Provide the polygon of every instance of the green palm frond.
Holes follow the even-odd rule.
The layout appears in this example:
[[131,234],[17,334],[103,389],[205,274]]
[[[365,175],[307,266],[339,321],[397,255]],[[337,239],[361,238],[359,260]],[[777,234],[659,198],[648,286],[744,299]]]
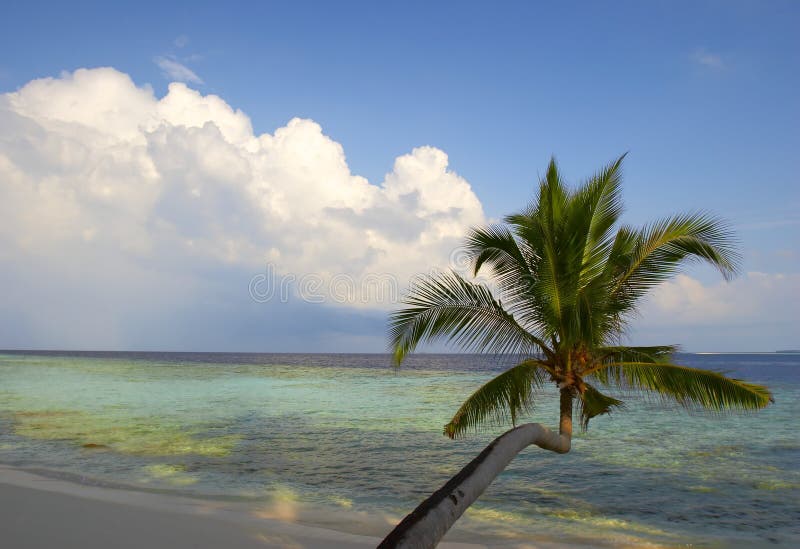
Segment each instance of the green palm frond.
[[608,236],[608,232],[618,220],[623,210],[621,193],[622,163],[627,154],[625,153],[592,177],[585,185],[576,192],[577,202],[590,212],[590,225],[588,233],[588,244],[592,245],[603,240]]
[[541,387],[542,383],[547,379],[548,369],[543,363],[533,360],[528,360],[513,367],[489,381],[468,397],[451,420],[444,428],[444,434],[451,438],[461,437],[487,423],[501,425],[509,421],[514,424],[521,413],[531,412],[533,405],[533,391]]
[[728,377],[718,372],[681,366],[663,362],[623,362],[607,365],[591,374],[604,384],[618,386],[625,389],[651,392],[673,400],[687,408],[706,408],[714,411],[741,410],[753,410],[763,408],[773,401],[771,393],[764,386]]
[[549,338],[564,328],[564,313],[574,297],[568,290],[574,271],[571,267],[573,259],[582,255],[582,248],[565,229],[570,221],[570,193],[561,177],[555,160],[551,159],[545,176],[540,182],[538,201],[527,208],[524,212],[508,216],[505,220],[519,241],[523,242],[528,254],[533,277],[524,295],[514,295],[515,312],[519,313],[521,321],[527,325],[535,326],[542,337]]
[[579,267],[575,281],[576,285],[572,290],[578,292],[601,273],[605,266],[605,260],[613,243],[613,238],[610,232],[623,210],[621,195],[621,168],[624,155],[596,174],[574,192],[570,199],[569,213],[564,229],[565,234],[564,241],[575,241],[573,264]]
[[397,365],[421,342],[428,342],[442,338],[467,351],[503,354],[534,354],[550,352],[545,343],[524,329],[502,306],[486,286],[465,280],[454,271],[421,278],[403,302],[409,306],[390,315],[390,329],[391,343]]
[[625,240],[615,242],[614,250],[620,255],[608,259],[611,264],[622,265],[612,293],[633,302],[650,289],[671,277],[683,263],[690,260],[705,261],[716,267],[727,281],[737,272],[740,257],[736,250],[736,241],[728,225],[723,221],[704,213],[694,213],[668,217],[650,225],[633,234],[626,234]]
[[[504,287],[510,289],[530,282],[533,278],[528,261],[533,258],[528,250],[524,250],[515,237],[506,227],[497,225],[473,229],[466,241],[466,248],[472,260],[473,266],[473,275],[477,275],[483,266],[488,265]],[[528,251],[529,258],[525,258]]]
[[586,384],[586,388],[578,400],[581,423],[582,428],[585,430],[588,426],[589,420],[599,415],[612,413],[615,408],[620,409],[624,408],[624,404],[621,400],[605,395],[589,384]]
[[600,347],[596,350],[597,360],[597,364],[589,368],[586,373],[591,373],[592,370],[599,369],[608,364],[629,362],[658,363],[669,362],[671,358],[679,349],[676,345],[666,345],[664,346],[614,346]]

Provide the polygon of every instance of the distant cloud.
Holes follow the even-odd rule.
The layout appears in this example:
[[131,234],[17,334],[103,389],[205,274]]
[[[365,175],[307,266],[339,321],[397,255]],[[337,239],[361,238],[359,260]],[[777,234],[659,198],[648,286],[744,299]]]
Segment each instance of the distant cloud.
[[635,327],[638,334],[648,334],[647,344],[661,340],[661,343],[680,342],[688,350],[755,350],[775,348],[795,348],[798,344],[796,312],[800,307],[800,273],[775,273],[749,272],[728,283],[723,281],[706,284],[686,274],[681,274],[657,287],[646,299]]
[[179,62],[173,58],[161,56],[157,56],[154,60],[157,66],[161,69],[164,76],[169,80],[188,83],[203,84],[203,80],[192,70]]
[[189,42],[189,38],[185,34],[177,37],[174,41],[174,45],[179,48],[182,48],[186,46]]
[[702,324],[718,324],[727,320],[736,320],[749,322],[762,321],[793,321],[795,312],[800,305],[800,274],[749,272],[729,283],[722,281],[709,284],[705,284],[685,274],[680,274],[673,279],[661,285],[651,293],[648,300],[649,304],[661,313],[653,316],[661,319],[678,320],[683,323],[695,325]]
[[710,69],[720,70],[725,68],[725,63],[720,55],[710,52],[702,48],[699,48],[691,54],[691,60],[697,64]]

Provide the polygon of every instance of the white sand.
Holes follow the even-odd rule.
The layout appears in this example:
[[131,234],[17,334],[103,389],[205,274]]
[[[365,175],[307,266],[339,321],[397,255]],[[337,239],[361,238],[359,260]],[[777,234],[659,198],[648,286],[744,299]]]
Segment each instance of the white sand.
[[[17,469],[0,465],[0,547],[11,549],[45,548],[106,549],[160,548],[183,549],[217,548],[224,549],[275,548],[360,548],[375,547],[381,539],[266,518],[218,502],[76,484],[61,480],[43,477]],[[486,546],[461,543],[442,543],[439,547],[453,549],[477,549]]]

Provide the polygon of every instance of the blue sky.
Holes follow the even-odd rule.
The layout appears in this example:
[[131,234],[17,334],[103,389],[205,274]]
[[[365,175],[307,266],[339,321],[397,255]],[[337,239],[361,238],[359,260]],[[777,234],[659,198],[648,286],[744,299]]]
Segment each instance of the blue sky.
[[[764,311],[732,309],[706,321],[672,316],[678,301],[653,310],[656,319],[631,334],[638,341],[684,342],[692,350],[750,350],[800,346],[792,311],[797,296],[781,300],[757,292],[792,290],[800,269],[800,187],[798,181],[800,58],[800,6],[793,2],[722,2],[506,3],[405,3],[389,6],[378,3],[204,3],[69,4],[32,2],[11,7],[0,23],[0,92],[15,92],[32,80],[84,68],[111,67],[129,76],[138,87],[150,84],[158,99],[176,77],[203,95],[214,94],[249,117],[255,134],[272,133],[295,117],[310,119],[343,148],[350,171],[379,185],[398,157],[427,144],[448,154],[450,169],[469,182],[488,219],[495,219],[525,204],[550,155],[555,153],[568,177],[579,180],[626,150],[626,221],[638,224],[675,211],[709,209],[733,222],[743,243],[744,271],[779,277],[755,283],[746,273],[737,291],[714,295],[735,300],[740,290],[754,303],[780,303],[773,326],[763,323]],[[258,350],[380,350],[383,346],[383,311],[290,304],[257,306],[236,293],[253,269],[234,274],[228,273],[205,280],[222,293],[232,292],[225,310],[195,301],[167,315],[156,307],[118,319],[120,327],[111,347],[200,348]],[[65,339],[54,326],[45,331],[33,314],[25,330],[16,323],[15,306],[6,302],[0,346],[109,346],[85,334]],[[186,335],[170,337],[152,328],[152,314],[182,324]],[[718,282],[711,270],[695,269],[686,273],[707,289]],[[28,291],[21,266],[19,276],[6,281],[14,290]],[[278,317],[291,320],[291,336],[282,332]],[[213,320],[225,317],[233,327],[228,329]],[[7,252],[19,265],[28,260]]]

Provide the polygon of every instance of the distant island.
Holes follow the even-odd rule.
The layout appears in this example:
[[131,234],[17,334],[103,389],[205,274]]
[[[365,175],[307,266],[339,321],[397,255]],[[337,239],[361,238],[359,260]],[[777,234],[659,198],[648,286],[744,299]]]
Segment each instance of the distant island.
[[774,352],[778,353],[782,353],[787,354],[785,353],[796,354],[800,354],[800,349],[792,349],[788,350],[779,350]]

